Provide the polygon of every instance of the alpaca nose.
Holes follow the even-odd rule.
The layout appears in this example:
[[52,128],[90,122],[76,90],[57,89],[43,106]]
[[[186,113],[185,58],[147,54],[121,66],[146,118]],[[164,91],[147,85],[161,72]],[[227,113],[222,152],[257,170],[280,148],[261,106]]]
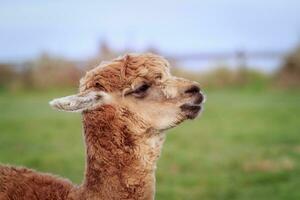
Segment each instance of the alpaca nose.
[[201,104],[204,100],[205,98],[202,92],[201,91],[199,86],[195,85],[194,85],[190,87],[186,90],[185,91],[186,94],[189,94],[194,96],[195,98],[194,103],[197,104]]
[[185,93],[190,94],[196,94],[200,92],[200,90],[199,86],[195,85],[194,85],[190,87],[186,90],[185,89]]

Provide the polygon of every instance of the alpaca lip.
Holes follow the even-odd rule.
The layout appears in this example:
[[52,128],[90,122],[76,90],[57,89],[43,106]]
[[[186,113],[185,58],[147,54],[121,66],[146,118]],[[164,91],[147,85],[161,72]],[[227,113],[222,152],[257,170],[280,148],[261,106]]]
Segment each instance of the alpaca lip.
[[187,118],[189,119],[193,119],[197,117],[200,112],[202,107],[201,108],[201,104],[193,104],[188,103],[184,104],[180,106],[181,110],[185,113]]

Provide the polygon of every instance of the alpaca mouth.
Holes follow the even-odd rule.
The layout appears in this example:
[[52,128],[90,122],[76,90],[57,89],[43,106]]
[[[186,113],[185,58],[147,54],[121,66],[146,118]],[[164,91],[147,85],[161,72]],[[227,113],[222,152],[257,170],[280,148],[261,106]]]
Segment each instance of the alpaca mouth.
[[195,95],[193,100],[192,103],[186,103],[180,106],[181,111],[184,112],[188,120],[189,119],[195,119],[202,110],[202,103],[206,102],[205,101],[205,95],[200,92]]
[[188,119],[192,119],[196,118],[202,109],[202,108],[201,104],[195,104],[187,103],[182,105],[181,104],[180,108],[185,114]]

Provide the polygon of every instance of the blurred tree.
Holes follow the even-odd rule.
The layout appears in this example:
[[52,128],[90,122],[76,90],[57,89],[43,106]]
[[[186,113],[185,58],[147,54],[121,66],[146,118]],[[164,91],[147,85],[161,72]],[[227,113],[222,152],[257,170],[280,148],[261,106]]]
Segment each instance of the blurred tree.
[[276,79],[278,83],[282,86],[287,87],[300,87],[300,46],[294,50],[291,54],[286,57],[282,66],[277,74]]
[[21,76],[22,82],[24,88],[30,88],[34,87],[33,74],[32,63],[30,62],[26,62],[22,65],[24,66],[21,72]]
[[12,65],[8,64],[1,63],[0,66],[0,88],[6,88],[10,87],[13,83],[18,77],[18,75],[15,69]]

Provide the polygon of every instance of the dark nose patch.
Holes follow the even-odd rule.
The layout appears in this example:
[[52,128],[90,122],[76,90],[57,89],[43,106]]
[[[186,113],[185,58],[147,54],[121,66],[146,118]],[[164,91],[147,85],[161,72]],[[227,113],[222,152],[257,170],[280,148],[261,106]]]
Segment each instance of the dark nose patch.
[[200,88],[198,86],[194,85],[192,86],[188,89],[185,91],[185,93],[190,94],[195,94],[200,92]]

